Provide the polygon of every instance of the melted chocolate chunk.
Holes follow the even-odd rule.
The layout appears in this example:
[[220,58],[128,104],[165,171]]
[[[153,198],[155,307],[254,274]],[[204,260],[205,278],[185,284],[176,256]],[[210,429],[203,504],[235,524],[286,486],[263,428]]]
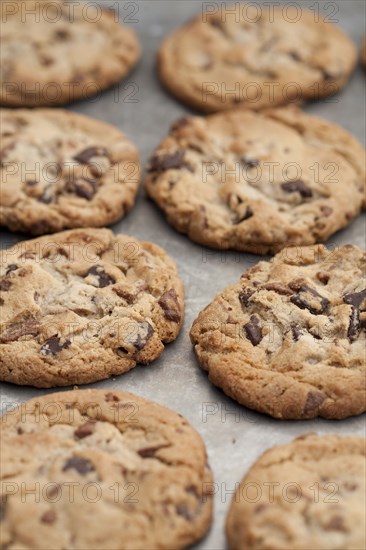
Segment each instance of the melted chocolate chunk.
[[94,146],[96,147],[90,147],[82,151],[73,157],[74,161],[75,160],[81,164],[89,164],[92,158],[100,156],[109,157],[109,153],[107,149],[104,147],[98,146]]
[[296,192],[300,193],[301,197],[305,198],[309,198],[313,196],[312,190],[301,180],[293,180],[295,181],[286,182],[281,184],[281,187],[285,192],[290,193]]
[[148,168],[148,172],[161,172],[170,169],[176,169],[185,168],[193,172],[193,169],[184,159],[185,152],[182,150],[177,150],[176,152],[160,156],[154,155],[150,161]]
[[137,452],[141,457],[146,458],[154,457],[156,452],[163,448],[167,448],[172,446],[169,444],[162,444],[160,445],[152,446],[143,448],[138,450]]
[[304,284],[298,286],[296,283],[294,284],[289,283],[290,288],[298,290],[298,292],[291,297],[290,300],[292,303],[301,309],[307,309],[311,313],[315,315],[323,314],[326,310],[329,304],[329,300],[318,293],[318,292]]
[[250,218],[254,215],[254,213],[251,207],[247,206],[247,207],[243,215],[237,217],[234,222],[235,225],[240,223]]
[[176,510],[177,514],[183,517],[188,521],[192,521],[196,515],[189,511],[189,510],[187,506],[183,504],[180,504],[176,506]]
[[96,421],[90,420],[85,423],[77,428],[74,433],[75,437],[82,439],[89,436],[94,433],[96,424]]
[[18,269],[18,266],[15,264],[11,264],[7,267],[6,271],[6,275],[10,274],[9,273]]
[[3,278],[4,279],[0,280],[0,291],[8,291],[12,285],[12,282],[10,280]]
[[359,292],[358,292],[346,294],[343,298],[344,303],[351,305],[354,307],[359,309],[363,301],[366,300],[366,289],[363,290]]
[[108,402],[119,402],[119,398],[115,395],[110,392],[105,395],[105,401]]
[[301,336],[302,333],[300,327],[296,325],[292,325],[291,327],[291,331],[293,338],[294,341],[298,341]]
[[55,197],[54,190],[55,192],[54,186],[52,185],[48,185],[43,191],[42,195],[38,198],[39,201],[45,204],[49,204],[53,202]]
[[243,326],[247,337],[251,342],[253,346],[257,346],[261,341],[263,337],[261,327],[260,327],[258,318],[256,316],[252,315],[249,322]]
[[74,469],[75,470],[82,475],[84,475],[95,470],[93,463],[89,460],[81,457],[75,456],[69,459],[68,459],[63,468],[63,471],[66,471],[70,469]]
[[354,341],[358,338],[361,328],[363,328],[363,325],[360,321],[360,310],[364,312],[364,308],[361,307],[364,300],[366,300],[366,289],[362,290],[363,291],[352,293],[346,294],[343,298],[344,303],[351,305],[351,312],[349,320],[349,325],[347,335],[350,341]]
[[47,524],[54,524],[57,518],[57,514],[55,510],[52,509],[47,511],[41,516],[41,522]]
[[56,31],[54,36],[58,39],[61,40],[65,40],[69,38],[71,36],[68,30],[64,29],[60,29]]
[[179,305],[177,295],[174,289],[171,289],[167,291],[159,298],[158,303],[164,312],[164,316],[169,320],[175,322],[180,322],[181,316],[179,309]]
[[70,348],[71,342],[69,339],[65,339],[63,343],[61,343],[61,339],[60,338],[55,336],[56,337],[52,337],[45,342],[40,349],[40,353],[43,355],[51,355],[55,356],[56,355],[64,349]]
[[288,52],[289,58],[290,56],[293,60],[297,61],[301,61],[301,57],[299,53],[295,51],[292,51]]
[[347,529],[344,522],[344,517],[338,514],[339,515],[334,515],[324,527],[326,531],[332,531],[347,532]]
[[74,180],[70,185],[70,190],[80,197],[90,201],[96,193],[97,187],[95,182],[86,178],[81,177]]
[[0,343],[6,343],[16,341],[20,338],[24,336],[37,336],[39,332],[39,323],[34,319],[29,319],[22,322],[17,323],[10,326],[1,334],[0,339]]
[[250,288],[244,288],[239,295],[239,300],[242,306],[247,307],[249,306],[251,297],[256,291]]
[[115,279],[108,275],[101,266],[97,265],[95,265],[90,268],[87,273],[86,276],[92,275],[98,278],[98,286],[99,288],[103,288],[110,285],[116,283]]
[[139,323],[138,333],[130,338],[130,343],[139,351],[143,349],[146,345],[148,341],[152,336],[154,334],[154,330],[152,326],[146,321]]
[[312,411],[320,406],[326,398],[326,397],[327,396],[322,393],[314,391],[310,391],[307,396],[303,411],[306,415]]
[[259,160],[244,156],[240,158],[240,162],[246,167],[244,168],[248,168],[248,169],[257,167],[260,163]]

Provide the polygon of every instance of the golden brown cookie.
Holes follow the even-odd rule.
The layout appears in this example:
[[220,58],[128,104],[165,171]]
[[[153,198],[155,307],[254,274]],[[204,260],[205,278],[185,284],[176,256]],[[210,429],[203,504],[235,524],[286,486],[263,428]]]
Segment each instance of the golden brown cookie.
[[184,102],[201,111],[214,112],[230,109],[237,106],[256,110],[304,100],[315,100],[335,93],[345,85],[356,63],[357,53],[353,43],[340,28],[325,20],[314,11],[307,10],[297,5],[287,5],[278,7],[237,2],[231,6],[224,3],[205,3],[200,14],[167,37],[159,48],[158,69],[161,80],[171,93]]
[[346,226],[359,214],[365,195],[365,151],[361,144],[346,131],[332,123],[310,115],[293,107],[257,113],[237,110],[204,117],[185,117],[174,124],[169,134],[159,145],[150,161],[145,186],[148,194],[166,214],[169,223],[197,243],[223,250],[232,249],[260,254],[274,253],[286,246],[311,244],[325,240],[338,230]]
[[178,335],[183,321],[184,303],[183,285],[177,273],[175,264],[159,246],[124,235],[115,235],[107,229],[79,229],[60,233],[20,243],[2,252],[0,288],[2,309],[0,339],[0,379],[17,384],[47,387],[89,383],[123,373],[135,367],[137,363],[148,364],[160,355],[166,343],[173,341]]
[[226,530],[230,550],[307,550],[311,548],[319,550],[361,550],[366,547],[365,527],[365,460],[366,442],[362,437],[347,436],[306,434],[285,445],[274,447],[263,454],[255,463],[241,482],[233,499],[227,518]]
[[191,328],[191,338],[201,367],[208,371],[209,379],[231,397],[249,408],[283,419],[306,419],[318,417],[339,419],[360,414],[366,410],[366,385],[365,336],[366,322],[365,253],[355,246],[347,245],[331,250],[320,245],[309,247],[286,248],[269,261],[262,261],[244,273],[238,283],[223,289],[199,315]]
[[95,2],[59,0],[13,0],[1,2],[0,9],[1,20],[0,35],[2,47],[0,53],[0,104],[12,106],[40,106],[64,104],[95,95],[119,81],[128,74],[137,62],[140,55],[140,45],[134,32],[118,22],[117,14],[110,10],[104,9]]
[[0,531],[2,548],[43,549],[61,550],[71,548],[87,550],[117,549],[140,550],[144,548],[183,549],[199,540],[208,531],[212,514],[212,497],[207,488],[212,486],[212,477],[208,466],[204,443],[198,434],[182,416],[171,410],[130,393],[95,390],[79,390],[38,397],[20,405],[1,418],[2,451],[1,456],[1,516]]
[[14,231],[25,231],[37,235],[77,227],[91,227],[111,224],[121,219],[132,206],[138,189],[140,176],[139,154],[135,147],[120,130],[110,125],[79,114],[57,109],[0,109],[1,158],[0,177],[0,224]]

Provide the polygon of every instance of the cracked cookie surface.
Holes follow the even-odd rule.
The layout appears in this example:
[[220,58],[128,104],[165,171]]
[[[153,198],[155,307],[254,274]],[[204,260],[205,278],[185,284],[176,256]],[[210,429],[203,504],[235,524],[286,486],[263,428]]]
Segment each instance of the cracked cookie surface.
[[308,245],[325,240],[336,231],[348,225],[360,212],[365,195],[365,151],[361,144],[343,129],[329,122],[309,115],[293,107],[259,113],[235,111],[203,117],[184,117],[173,125],[169,134],[160,144],[150,162],[145,184],[148,194],[166,214],[169,223],[198,243],[218,249],[233,249],[261,254],[276,252],[285,246],[296,245]]
[[315,100],[335,93],[345,85],[356,63],[357,55],[355,46],[342,30],[331,23],[324,22],[321,17],[317,22],[315,13],[297,7],[279,8],[242,4],[238,2],[233,6],[226,6],[224,10],[216,13],[202,13],[168,36],[161,45],[158,58],[158,68],[161,80],[170,92],[180,100],[201,111],[212,112],[226,110],[237,106],[256,110],[300,101],[304,99]]
[[[23,403],[1,419],[2,448],[1,459],[2,499],[0,531],[2,547],[30,549],[114,549],[139,550],[143,548],[182,549],[199,540],[210,527],[212,512],[212,496],[206,488],[213,485],[204,444],[199,435],[182,416],[169,409],[130,393],[95,390],[81,390],[47,395]],[[36,486],[40,498],[34,498],[25,492]]]
[[62,110],[47,109],[25,110],[0,109],[0,128],[2,144],[0,155],[1,164],[0,169],[1,189],[0,224],[14,231],[26,231],[37,235],[75,227],[87,227],[108,225],[117,221],[132,207],[139,186],[140,170],[138,151],[122,132],[113,126],[85,116]]
[[283,419],[306,419],[320,417],[340,419],[360,414],[366,410],[365,382],[366,378],[365,344],[366,314],[365,253],[355,246],[347,245],[332,250],[319,246],[284,249],[270,261],[261,262],[244,273],[238,283],[223,290],[200,314],[191,327],[191,338],[201,367],[208,371],[209,379],[231,397],[249,408]]
[[165,344],[177,338],[183,320],[184,304],[183,286],[173,261],[157,245],[124,235],[115,235],[107,229],[79,229],[60,233],[20,243],[2,252],[0,287],[2,310],[0,342],[1,356],[1,379],[12,383],[45,387],[88,383],[126,372],[140,363],[148,364],[159,356]]
[[10,3],[2,2],[1,48],[0,101],[2,105],[17,106],[40,106],[64,104],[98,94],[103,90],[118,82],[130,72],[140,56],[140,47],[136,36],[132,29],[118,23],[116,19],[117,15],[111,11],[88,3],[60,0],[14,0]]
[[[252,467],[242,481],[231,504],[227,519],[226,529],[230,550],[283,550],[288,549],[305,550],[312,548],[323,550],[362,550],[366,544],[364,525],[365,509],[365,439],[359,437],[347,436],[306,434],[285,445],[276,447],[265,452]],[[259,496],[254,502],[253,495],[256,490]]]

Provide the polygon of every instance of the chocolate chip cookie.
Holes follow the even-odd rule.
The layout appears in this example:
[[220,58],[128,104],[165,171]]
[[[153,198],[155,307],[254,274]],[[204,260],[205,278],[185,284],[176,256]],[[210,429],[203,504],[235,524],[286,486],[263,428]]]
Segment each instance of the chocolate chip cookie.
[[139,184],[140,174],[139,156],[135,147],[120,130],[104,123],[69,111],[50,109],[21,110],[0,109],[1,150],[0,155],[0,171],[1,189],[0,224],[14,231],[26,231],[36,235],[58,231],[69,228],[101,226],[113,223],[120,219],[133,205]]
[[284,249],[271,260],[259,263],[244,273],[238,283],[228,287],[218,294],[211,304],[202,311],[191,327],[191,338],[201,367],[208,371],[210,380],[228,395],[249,408],[283,419],[307,419],[317,417],[340,419],[360,414],[366,410],[366,363],[365,359],[366,299],[365,277],[366,255],[357,246],[347,245],[331,250],[322,245]]
[[263,6],[252,3],[247,5],[238,2],[232,6],[224,6],[220,11],[218,3],[207,3],[203,6],[202,13],[171,34],[161,45],[158,58],[158,68],[161,80],[170,92],[180,100],[201,111],[214,112],[230,109],[236,106],[255,110],[308,100],[315,100],[335,93],[345,85],[356,63],[357,53],[355,46],[342,30],[329,22],[325,22],[320,15],[297,6]]
[[212,512],[212,478],[203,441],[199,435],[182,416],[171,410],[130,393],[95,390],[79,390],[38,397],[22,404],[2,417],[1,488],[2,499],[0,533],[3,548],[101,549],[120,549],[139,550],[143,548],[182,549],[199,540],[210,527]]
[[2,309],[0,339],[0,376],[2,380],[18,384],[47,387],[89,383],[123,373],[135,367],[137,363],[148,364],[160,355],[166,343],[173,341],[178,335],[183,320],[184,298],[183,287],[174,263],[159,246],[124,235],[115,235],[107,229],[74,230],[19,243],[12,248],[2,251],[0,288]]
[[250,469],[237,490],[228,513],[226,529],[230,550],[252,550],[323,549],[362,549],[366,547],[366,541],[364,525],[366,512],[365,507],[365,439],[352,436],[345,437],[334,435],[319,436],[314,433],[299,437],[286,445],[275,447],[265,452]]
[[365,150],[353,137],[340,127],[319,118],[311,116],[294,107],[259,112],[235,111],[203,117],[185,117],[176,122],[169,134],[160,144],[150,162],[145,184],[148,194],[163,210],[172,225],[198,243],[219,249],[233,249],[261,254],[273,253],[289,245],[309,245],[326,239],[335,232],[349,224],[359,213],[365,194]]
[[12,106],[41,106],[63,104],[96,95],[125,77],[136,63],[140,55],[140,48],[138,40],[134,32],[126,26],[119,24],[117,14],[94,3],[62,0],[12,0],[12,2],[1,2],[1,29],[0,36],[2,45],[0,55],[0,104]]

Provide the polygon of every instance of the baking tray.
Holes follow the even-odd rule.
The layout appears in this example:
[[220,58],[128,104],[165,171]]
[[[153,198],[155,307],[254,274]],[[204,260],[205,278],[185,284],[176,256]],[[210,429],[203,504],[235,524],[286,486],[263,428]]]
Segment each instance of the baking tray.
[[[148,366],[139,366],[124,375],[83,387],[130,391],[177,410],[199,431],[205,441],[216,484],[214,521],[210,533],[195,549],[225,549],[224,523],[235,486],[258,456],[266,449],[274,445],[284,443],[301,434],[308,432],[348,434],[365,434],[364,415],[340,421],[313,420],[309,421],[281,421],[256,413],[236,404],[208,381],[207,376],[198,366],[189,338],[189,330],[194,319],[222,288],[238,280],[242,272],[262,258],[256,256],[235,252],[218,252],[192,243],[187,237],[179,234],[168,225],[163,215],[141,190],[135,206],[125,219],[112,227],[115,233],[125,233],[160,244],[175,260],[186,288],[186,313],[184,325],[178,339],[167,347],[158,360]],[[155,0],[124,1],[107,0],[102,4],[117,7],[121,19],[136,29],[143,46],[143,55],[138,67],[123,83],[93,99],[71,105],[70,110],[83,113],[118,126],[138,145],[144,163],[176,118],[190,111],[177,102],[163,90],[156,76],[155,55],[160,42],[165,35],[201,10],[203,2],[197,1]],[[365,138],[365,73],[359,65],[345,89],[338,96],[305,106],[305,110],[342,125],[364,144]],[[301,7],[320,5],[320,10],[339,22],[359,47],[364,29],[366,3],[362,0],[346,0],[327,2],[298,1],[294,3]],[[365,216],[360,216],[349,227],[333,236],[328,243],[331,247],[351,242],[365,248]],[[1,385],[1,402],[3,408],[55,390],[46,391],[6,384]],[[0,232],[2,246],[7,247],[30,236]]]

